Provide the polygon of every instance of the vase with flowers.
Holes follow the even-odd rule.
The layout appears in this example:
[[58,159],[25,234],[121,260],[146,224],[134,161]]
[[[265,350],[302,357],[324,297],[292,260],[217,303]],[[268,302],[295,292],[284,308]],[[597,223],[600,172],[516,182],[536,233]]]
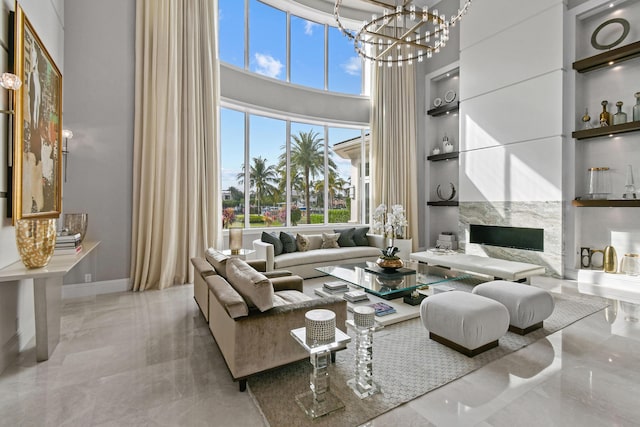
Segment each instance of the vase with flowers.
[[408,224],[403,206],[398,204],[391,206],[391,209],[388,213],[386,204],[381,204],[374,210],[372,228],[374,233],[383,234],[390,244],[380,251],[382,252],[377,261],[378,266],[386,270],[394,270],[402,267],[403,263],[402,259],[396,255],[399,250],[394,244],[396,238],[403,238],[405,228]]

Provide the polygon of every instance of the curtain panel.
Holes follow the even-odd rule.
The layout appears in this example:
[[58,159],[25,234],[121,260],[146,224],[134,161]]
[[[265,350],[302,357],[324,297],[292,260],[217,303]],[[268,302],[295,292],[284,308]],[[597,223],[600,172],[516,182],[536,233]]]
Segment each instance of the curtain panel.
[[218,139],[219,117],[219,68],[217,52],[217,0],[136,0],[136,58],[132,241],[131,277],[134,291],[164,288],[193,281],[193,271],[189,258],[203,255],[205,248],[221,244],[221,202],[219,197],[219,154]]
[[[371,164],[372,212],[381,202],[389,206],[396,204],[402,205],[406,209],[408,225],[405,237],[412,238],[418,232],[417,177],[417,156],[416,75],[415,66],[391,67],[373,65],[372,83]],[[418,239],[413,239],[414,251],[417,246]]]

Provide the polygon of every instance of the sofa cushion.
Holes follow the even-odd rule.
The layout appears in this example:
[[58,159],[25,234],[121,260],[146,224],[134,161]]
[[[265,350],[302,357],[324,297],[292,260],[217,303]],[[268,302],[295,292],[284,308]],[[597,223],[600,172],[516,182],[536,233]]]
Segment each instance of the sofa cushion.
[[369,246],[369,241],[367,235],[369,231],[370,227],[358,227],[360,228],[355,228],[353,239],[355,243],[355,245],[360,246]]
[[262,232],[261,241],[267,243],[272,244],[274,248],[274,256],[277,256],[283,253],[283,245],[281,239],[273,233]]
[[322,242],[321,249],[324,249],[339,248],[338,239],[340,235],[339,233],[322,233]]
[[285,290],[283,291],[279,291],[274,294],[273,303],[274,307],[292,304],[307,301],[313,299],[306,295],[301,292],[293,290]]
[[281,231],[279,237],[283,245],[283,253],[289,253],[296,252],[297,250],[296,240],[294,236],[292,234],[284,232]]
[[308,250],[312,250],[319,249],[322,247],[323,239],[321,234],[311,234],[306,236],[309,240],[309,245]]
[[287,254],[283,254],[274,260],[274,268],[279,269],[284,269],[301,265],[312,264],[318,264],[331,262],[342,263],[349,262],[350,259],[376,257],[381,254],[377,248],[370,246],[357,247],[347,248],[321,249],[305,252],[298,252]]
[[254,269],[241,259],[237,258],[232,258],[227,261],[227,270],[228,280],[231,285],[245,300],[249,307],[256,307],[261,311],[265,311],[273,307],[273,298],[274,292],[272,284],[267,277]]
[[205,257],[208,262],[212,265],[217,273],[226,279],[227,278],[226,267],[227,262],[230,258],[222,253],[212,248],[208,248],[205,253]]
[[357,245],[354,240],[354,236],[355,228],[349,228],[347,229],[336,229],[332,230],[336,233],[339,233],[339,237],[337,242],[340,247],[353,247]]
[[297,250],[300,252],[305,252],[309,249],[310,241],[308,237],[299,233],[296,236],[296,242]]

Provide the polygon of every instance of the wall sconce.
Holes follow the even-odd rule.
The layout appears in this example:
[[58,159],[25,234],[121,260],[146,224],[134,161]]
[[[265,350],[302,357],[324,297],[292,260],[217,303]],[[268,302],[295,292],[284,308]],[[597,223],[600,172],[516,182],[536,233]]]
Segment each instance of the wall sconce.
[[0,77],[0,86],[8,90],[10,90],[9,94],[10,98],[9,101],[9,105],[11,109],[5,110],[0,110],[0,113],[9,114],[11,115],[15,113],[12,107],[12,95],[13,91],[17,90],[22,86],[22,81],[14,74],[4,72]]
[[68,149],[68,139],[72,139],[73,137],[73,133],[71,130],[67,129],[63,129],[62,131],[62,135],[64,139],[64,144],[62,148],[63,159],[64,163],[64,182],[67,182],[67,156],[69,152]]

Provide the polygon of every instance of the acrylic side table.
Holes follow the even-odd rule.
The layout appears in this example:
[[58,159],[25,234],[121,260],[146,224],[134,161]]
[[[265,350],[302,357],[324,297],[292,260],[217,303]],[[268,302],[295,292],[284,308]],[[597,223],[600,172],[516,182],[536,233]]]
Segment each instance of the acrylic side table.
[[328,369],[331,363],[331,354],[336,351],[345,349],[351,339],[347,334],[336,328],[335,333],[335,340],[331,343],[319,345],[315,345],[307,343],[306,336],[306,327],[291,330],[292,337],[310,354],[310,361],[313,367],[313,371],[310,380],[310,391],[298,395],[294,398],[298,404],[310,418],[314,419],[328,414],[344,407],[343,402],[330,391],[329,373]]

